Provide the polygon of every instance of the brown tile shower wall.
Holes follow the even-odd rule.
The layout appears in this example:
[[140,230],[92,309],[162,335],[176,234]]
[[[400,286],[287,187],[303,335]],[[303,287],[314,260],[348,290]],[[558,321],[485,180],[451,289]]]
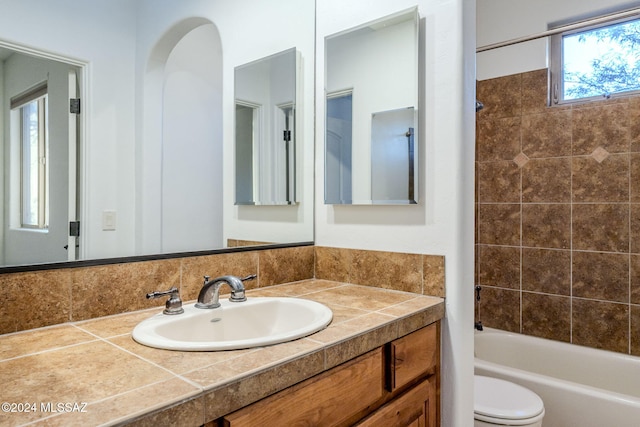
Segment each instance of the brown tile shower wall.
[[444,256],[352,249],[316,246],[315,267],[315,278],[404,291],[432,296],[445,297],[445,271]]
[[150,301],[145,298],[146,293],[158,290],[165,290],[173,286],[179,286],[183,300],[187,301],[196,299],[205,274],[214,277],[227,274],[242,276],[258,273],[258,281],[247,282],[247,289],[314,278],[314,246],[300,247],[253,251],[130,263],[7,274],[0,275],[0,287],[3,291],[3,302],[0,306],[0,334],[143,309],[163,305],[164,299]]
[[482,285],[481,302],[477,310],[484,325],[581,345],[640,355],[640,95],[557,107],[547,107],[547,69],[477,82],[477,97],[486,107],[477,114],[476,138],[476,283]]

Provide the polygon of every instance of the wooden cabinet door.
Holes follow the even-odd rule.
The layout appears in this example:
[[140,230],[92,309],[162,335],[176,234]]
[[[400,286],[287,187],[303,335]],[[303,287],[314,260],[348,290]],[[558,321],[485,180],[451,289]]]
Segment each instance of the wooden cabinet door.
[[435,323],[396,340],[389,344],[389,374],[388,387],[389,391],[393,391],[407,384],[422,375],[432,375],[436,373],[440,352],[439,345],[437,324]]
[[333,426],[346,424],[355,415],[382,398],[384,393],[383,360],[382,348],[378,348],[354,360],[325,373],[248,406],[224,417],[224,426],[229,427],[302,426]]
[[359,427],[378,427],[382,426],[397,427],[436,427],[436,422],[437,414],[435,382],[429,380],[425,380],[400,396],[387,404],[356,425]]

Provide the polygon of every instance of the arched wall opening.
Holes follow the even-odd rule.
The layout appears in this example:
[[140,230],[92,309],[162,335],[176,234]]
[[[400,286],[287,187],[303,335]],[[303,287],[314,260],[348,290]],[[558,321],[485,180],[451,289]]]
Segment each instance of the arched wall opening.
[[180,22],[164,34],[151,50],[144,74],[143,123],[138,165],[140,170],[137,209],[137,252],[142,254],[175,252],[223,247],[222,216],[222,147],[223,143],[222,124],[222,48],[218,30],[211,21],[201,18],[192,18]]

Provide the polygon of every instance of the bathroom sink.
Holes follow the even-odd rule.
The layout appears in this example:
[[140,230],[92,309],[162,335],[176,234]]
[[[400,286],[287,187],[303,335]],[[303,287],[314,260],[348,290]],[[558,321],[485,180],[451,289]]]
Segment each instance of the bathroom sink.
[[214,309],[198,309],[192,304],[184,305],[184,314],[174,315],[158,314],[139,323],[133,330],[133,339],[142,344],[156,348],[187,351],[212,351],[251,348],[285,342],[306,336],[325,328],[332,321],[332,311],[322,304],[312,301],[298,298],[254,297],[242,302],[221,301],[221,307]]

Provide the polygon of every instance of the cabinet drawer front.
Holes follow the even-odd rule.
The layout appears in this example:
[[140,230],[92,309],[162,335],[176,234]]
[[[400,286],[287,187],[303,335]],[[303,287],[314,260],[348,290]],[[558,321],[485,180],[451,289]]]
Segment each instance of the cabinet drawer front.
[[389,377],[388,384],[389,390],[393,391],[403,386],[422,375],[430,375],[435,373],[439,357],[438,332],[437,322],[396,340],[389,344],[389,368],[388,373]]
[[431,427],[435,426],[435,391],[433,385],[429,380],[425,380],[410,390],[391,402],[384,406],[357,425],[359,427],[376,427],[383,426],[406,427]]
[[224,418],[225,426],[234,427],[291,425],[304,426],[328,426],[340,424],[382,397],[384,392],[383,363],[383,353],[381,347],[346,364],[253,404],[229,415]]

